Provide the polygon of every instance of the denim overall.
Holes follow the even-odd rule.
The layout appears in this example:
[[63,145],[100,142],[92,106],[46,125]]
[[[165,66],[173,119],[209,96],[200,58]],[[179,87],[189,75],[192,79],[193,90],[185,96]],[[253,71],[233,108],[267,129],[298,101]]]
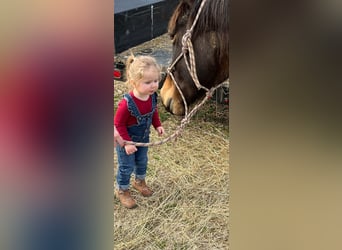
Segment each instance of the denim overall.
[[[147,166],[148,158],[147,154],[148,150],[148,147],[137,147],[137,151],[133,154],[127,155],[124,147],[117,146],[116,148],[118,159],[118,163],[119,165],[116,179],[117,183],[119,189],[125,190],[129,188],[131,175],[134,171],[135,178],[141,179],[145,179],[146,175]],[[124,97],[127,102],[128,109],[133,116],[136,117],[138,124],[133,125],[128,127],[128,132],[133,142],[140,142],[145,143],[149,142],[150,128],[152,124],[152,120],[153,114],[157,107],[157,95],[156,93],[152,95],[152,111],[144,115],[141,115],[139,110],[136,105],[133,99],[129,94],[125,94]]]

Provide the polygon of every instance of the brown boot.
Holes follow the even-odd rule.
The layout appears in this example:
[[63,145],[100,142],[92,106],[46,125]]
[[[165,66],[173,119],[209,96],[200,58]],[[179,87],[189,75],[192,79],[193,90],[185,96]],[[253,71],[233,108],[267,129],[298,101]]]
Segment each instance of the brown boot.
[[116,197],[118,198],[123,206],[130,209],[136,207],[137,205],[135,201],[132,197],[129,190],[128,189],[126,190],[116,189],[115,192]]
[[132,186],[140,192],[143,196],[148,197],[152,195],[153,193],[153,192],[146,184],[145,180],[135,179],[135,181],[133,181]]

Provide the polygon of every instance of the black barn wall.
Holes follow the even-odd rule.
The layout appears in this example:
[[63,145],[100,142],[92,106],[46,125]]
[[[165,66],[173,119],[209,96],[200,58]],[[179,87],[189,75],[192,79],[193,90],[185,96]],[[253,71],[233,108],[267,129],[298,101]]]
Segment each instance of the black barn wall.
[[[115,50],[117,54],[132,47],[152,39],[167,32],[167,28],[169,20],[173,12],[179,1],[177,0],[166,0],[162,1],[152,1],[153,3],[138,7],[135,7],[132,0],[131,9],[122,10],[121,12],[116,13],[114,8],[114,23],[115,27],[114,30]],[[116,0],[114,7],[117,5],[118,0]]]

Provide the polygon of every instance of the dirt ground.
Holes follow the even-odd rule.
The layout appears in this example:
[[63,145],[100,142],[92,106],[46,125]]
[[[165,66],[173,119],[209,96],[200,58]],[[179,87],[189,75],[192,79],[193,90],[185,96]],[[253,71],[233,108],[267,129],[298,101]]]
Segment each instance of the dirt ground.
[[[148,198],[141,197],[135,190],[131,190],[138,204],[137,208],[130,210],[123,208],[117,199],[114,200],[114,250],[143,249],[228,249],[229,227],[229,147],[228,104],[219,104],[214,100],[209,100],[192,119],[178,139],[161,145],[149,148],[149,163],[146,181],[154,191],[153,196]],[[171,42],[166,34],[153,40],[131,49],[134,54],[145,53],[156,56],[158,62],[164,66],[169,63],[171,50]],[[173,133],[179,124],[181,118],[169,114],[159,102],[158,104],[160,116],[167,136]],[[114,113],[118,102],[127,90],[125,83],[121,81],[114,81]],[[156,141],[160,139],[154,130],[151,134],[151,141]],[[124,59],[130,52],[126,51],[116,56]],[[114,157],[114,172],[116,176],[117,160],[115,152]]]

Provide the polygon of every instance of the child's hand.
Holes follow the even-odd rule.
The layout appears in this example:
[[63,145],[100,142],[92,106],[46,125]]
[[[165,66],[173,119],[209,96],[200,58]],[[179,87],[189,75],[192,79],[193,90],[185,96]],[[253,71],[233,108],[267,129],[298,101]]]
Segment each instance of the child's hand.
[[163,127],[161,126],[159,127],[156,128],[156,129],[160,137],[161,136],[165,133],[163,132],[165,132]]
[[126,153],[127,154],[129,155],[135,153],[137,150],[136,146],[134,145],[125,145],[125,149]]

